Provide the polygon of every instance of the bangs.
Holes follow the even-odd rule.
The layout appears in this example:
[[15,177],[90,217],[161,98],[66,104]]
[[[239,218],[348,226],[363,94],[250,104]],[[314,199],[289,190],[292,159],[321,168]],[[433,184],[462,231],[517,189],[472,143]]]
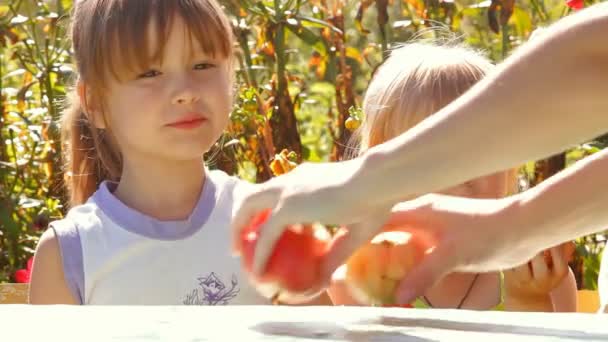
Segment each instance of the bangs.
[[162,61],[164,48],[174,21],[179,17],[184,23],[190,45],[185,47],[192,55],[200,49],[204,54],[214,58],[230,58],[232,54],[232,30],[229,22],[216,1],[199,0],[99,0],[96,11],[97,22],[93,29],[102,31],[96,33],[100,39],[96,49],[98,53],[89,60],[98,62],[94,66],[96,78],[106,85],[107,77],[111,76],[118,80],[124,80],[128,75],[145,70],[156,61]]

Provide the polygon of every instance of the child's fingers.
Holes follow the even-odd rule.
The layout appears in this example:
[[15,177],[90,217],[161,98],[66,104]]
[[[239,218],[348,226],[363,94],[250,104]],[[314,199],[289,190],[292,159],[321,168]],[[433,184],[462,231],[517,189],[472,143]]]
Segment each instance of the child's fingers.
[[550,249],[550,253],[553,260],[553,273],[555,278],[561,279],[567,274],[568,270],[568,265],[561,246]]
[[531,273],[532,278],[537,279],[546,279],[549,275],[549,268],[545,260],[543,253],[540,253],[532,259],[530,263],[531,265]]
[[575,246],[574,242],[570,241],[563,244],[562,245],[562,249],[560,250],[564,259],[566,263],[568,263],[573,260],[572,259],[574,255],[576,247]]

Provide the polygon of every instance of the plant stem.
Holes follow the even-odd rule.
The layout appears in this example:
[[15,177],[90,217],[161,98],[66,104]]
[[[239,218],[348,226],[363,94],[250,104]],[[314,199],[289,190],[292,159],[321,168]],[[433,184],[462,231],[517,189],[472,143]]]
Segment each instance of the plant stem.
[[[285,68],[286,64],[285,57],[285,42],[284,19],[283,14],[280,7],[280,0],[274,0],[275,14],[275,18],[277,25],[275,36],[275,53],[277,61],[277,68],[278,96],[283,96],[284,93],[287,86],[286,82],[285,73]],[[276,102],[280,105],[281,101]]]
[[503,60],[508,57],[507,56],[509,51],[510,40],[509,39],[509,28],[508,24],[506,24],[502,26],[502,56]]

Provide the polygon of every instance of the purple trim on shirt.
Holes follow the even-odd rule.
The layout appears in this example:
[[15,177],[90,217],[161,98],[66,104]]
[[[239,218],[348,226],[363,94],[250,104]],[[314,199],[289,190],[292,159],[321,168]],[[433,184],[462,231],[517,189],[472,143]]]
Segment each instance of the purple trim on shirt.
[[72,221],[67,219],[57,221],[53,221],[50,225],[54,232],[59,244],[65,279],[69,289],[75,299],[81,304],[83,304],[84,292],[84,276],[83,257],[81,241],[78,231]]
[[112,194],[117,184],[108,182],[103,182],[93,196],[93,200],[97,205],[111,220],[122,228],[135,234],[158,240],[178,240],[188,238],[197,232],[203,227],[210,215],[215,205],[216,186],[212,178],[207,174],[203,188],[196,206],[188,219],[179,221],[162,221],[141,213],[131,208],[126,205]]
[[[123,228],[133,233],[159,240],[177,240],[184,239],[198,232],[204,225],[208,219],[216,203],[216,186],[211,177],[207,174],[205,182],[195,209],[187,220],[179,221],[161,221],[140,213],[124,204],[111,193],[115,185],[104,181],[93,196],[93,200],[97,205],[110,219]],[[83,256],[81,238],[73,221],[67,218],[52,222],[50,226],[54,231],[59,243],[65,279],[69,289],[74,297],[79,303],[83,304],[85,286]]]

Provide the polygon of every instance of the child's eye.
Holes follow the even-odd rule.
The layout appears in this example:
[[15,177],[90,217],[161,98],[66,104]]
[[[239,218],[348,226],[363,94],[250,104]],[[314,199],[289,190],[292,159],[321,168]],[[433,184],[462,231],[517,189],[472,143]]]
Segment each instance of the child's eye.
[[194,67],[195,70],[204,70],[209,69],[215,67],[215,65],[210,63],[198,63],[200,64],[196,64]]
[[155,70],[150,70],[146,72],[139,75],[138,76],[137,78],[139,79],[144,78],[152,78],[160,75],[161,74],[159,71]]

